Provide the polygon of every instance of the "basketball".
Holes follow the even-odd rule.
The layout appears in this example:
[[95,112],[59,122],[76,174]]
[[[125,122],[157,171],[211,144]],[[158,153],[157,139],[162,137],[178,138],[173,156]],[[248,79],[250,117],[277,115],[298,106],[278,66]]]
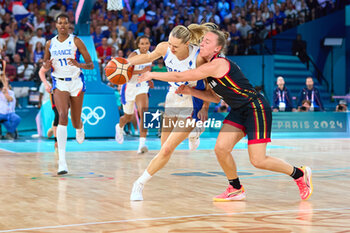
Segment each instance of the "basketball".
[[105,72],[106,76],[111,83],[118,85],[124,84],[129,81],[132,76],[134,66],[130,65],[126,59],[121,57],[115,57],[117,58],[112,58],[107,64],[105,68]]

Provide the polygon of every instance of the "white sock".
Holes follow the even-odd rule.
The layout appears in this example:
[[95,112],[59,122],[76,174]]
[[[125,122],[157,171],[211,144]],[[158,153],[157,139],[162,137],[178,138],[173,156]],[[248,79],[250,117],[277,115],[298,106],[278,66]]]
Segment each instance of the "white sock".
[[76,131],[80,133],[84,131],[84,125],[82,125],[83,126],[79,129],[76,129]]
[[147,168],[142,175],[137,179],[137,182],[144,184],[145,184],[153,177],[148,173]]
[[122,128],[118,122],[118,126],[122,131],[123,129],[125,125],[124,125]]
[[66,163],[65,156],[66,149],[67,135],[67,126],[62,125],[58,125],[57,128],[57,140],[58,146],[59,162],[62,163]]
[[146,141],[146,137],[140,137],[139,139],[139,143],[140,147],[144,146]]

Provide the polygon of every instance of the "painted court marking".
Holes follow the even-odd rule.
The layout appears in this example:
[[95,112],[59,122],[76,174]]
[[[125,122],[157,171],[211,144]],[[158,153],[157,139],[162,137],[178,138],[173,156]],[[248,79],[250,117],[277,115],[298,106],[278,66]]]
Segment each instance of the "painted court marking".
[[9,150],[2,148],[0,148],[0,150],[2,150],[6,152],[15,153],[14,151]]
[[70,227],[84,226],[93,225],[98,225],[116,223],[136,222],[141,221],[149,221],[164,220],[173,219],[190,218],[197,217],[220,216],[242,215],[249,214],[274,214],[279,213],[284,214],[282,213],[306,212],[310,212],[335,211],[350,210],[350,208],[327,208],[323,209],[301,210],[288,210],[266,211],[259,211],[245,212],[235,213],[237,212],[229,213],[206,214],[189,215],[181,216],[160,217],[148,218],[135,219],[117,220],[113,221],[95,222],[75,224],[62,225],[50,226],[38,227],[26,228],[16,229],[4,230],[0,230],[0,232],[6,232],[27,231],[35,230],[50,229],[54,229]]

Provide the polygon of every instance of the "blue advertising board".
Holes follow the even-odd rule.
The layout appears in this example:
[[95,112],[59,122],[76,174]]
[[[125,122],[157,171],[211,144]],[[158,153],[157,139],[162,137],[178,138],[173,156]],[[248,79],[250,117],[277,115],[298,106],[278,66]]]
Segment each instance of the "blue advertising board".
[[281,112],[273,114],[272,132],[347,132],[348,128],[348,114],[341,112],[301,112],[297,113],[291,112]]

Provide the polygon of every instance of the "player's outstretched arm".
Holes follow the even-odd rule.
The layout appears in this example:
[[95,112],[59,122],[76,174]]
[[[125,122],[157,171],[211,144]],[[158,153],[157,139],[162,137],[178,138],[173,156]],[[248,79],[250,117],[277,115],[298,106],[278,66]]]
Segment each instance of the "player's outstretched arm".
[[[140,74],[144,73],[148,71],[151,71],[151,67],[152,69],[151,65],[149,66],[147,66],[141,70],[135,70],[133,71],[133,75]],[[135,52],[133,52],[129,55],[128,59],[132,58],[133,57],[137,56],[139,55]],[[143,53],[142,55],[144,55]]]
[[139,78],[139,82],[146,81],[153,79],[170,82],[177,82],[194,81],[204,79],[208,77],[214,77],[219,78],[223,76],[229,69],[229,64],[222,59],[216,59],[211,62],[204,64],[199,67],[195,69],[189,70],[182,72],[147,72]]
[[127,59],[130,64],[133,65],[137,65],[152,62],[163,56],[164,57],[167,51],[168,47],[168,43],[166,42],[160,42],[162,43],[158,44],[154,51],[150,52],[152,53],[145,54],[141,54],[134,56],[130,57]]
[[178,94],[191,95],[202,100],[210,102],[219,103],[221,99],[220,98],[211,88],[204,90],[200,90],[192,88],[187,85],[182,85],[174,92]]

